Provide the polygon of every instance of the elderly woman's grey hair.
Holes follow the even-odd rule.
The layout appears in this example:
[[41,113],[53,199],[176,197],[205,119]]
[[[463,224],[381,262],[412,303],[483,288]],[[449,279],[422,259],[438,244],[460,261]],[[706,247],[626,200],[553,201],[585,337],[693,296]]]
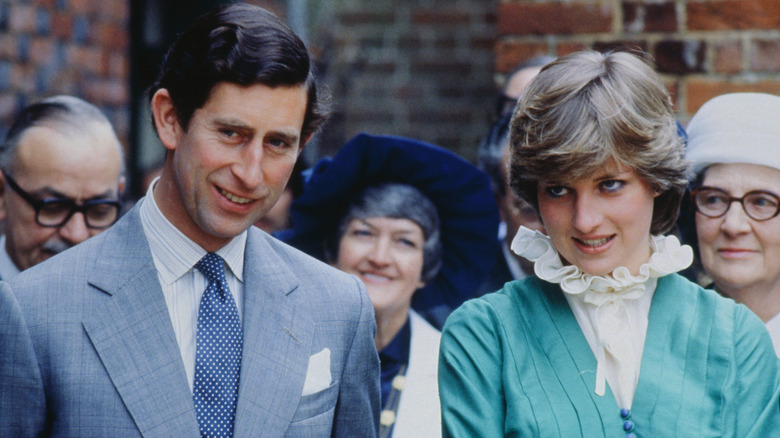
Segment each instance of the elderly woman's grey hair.
[[338,246],[350,222],[355,219],[366,219],[382,217],[397,219],[407,219],[418,225],[422,230],[425,240],[423,247],[423,264],[421,280],[426,283],[432,280],[438,273],[442,265],[442,247],[440,237],[440,223],[437,209],[433,202],[418,189],[410,185],[398,183],[385,183],[380,185],[367,187],[354,199],[350,203],[335,232],[326,242],[325,252],[328,260],[335,260],[338,255]]

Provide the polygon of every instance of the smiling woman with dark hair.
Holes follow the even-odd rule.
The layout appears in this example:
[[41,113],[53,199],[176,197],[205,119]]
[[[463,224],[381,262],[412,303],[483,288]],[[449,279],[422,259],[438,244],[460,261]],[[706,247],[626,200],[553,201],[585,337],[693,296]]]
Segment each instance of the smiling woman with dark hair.
[[343,271],[357,276],[365,285],[374,308],[377,330],[375,341],[381,365],[382,412],[380,418],[380,437],[441,437],[441,428],[437,381],[437,367],[440,326],[452,310],[465,300],[475,295],[490,268],[497,244],[498,211],[486,175],[458,156],[441,148],[407,138],[361,134],[346,144],[335,157],[324,159],[315,166],[302,194],[292,205],[293,229],[278,236]]
[[439,375],[444,437],[555,436],[686,436],[739,437],[772,435],[780,426],[780,377],[770,341],[759,320],[744,307],[701,288],[675,273],[690,265],[693,252],[674,237],[662,235],[673,226],[687,182],[688,170],[669,95],[650,65],[634,54],[585,51],[563,57],[546,66],[527,88],[514,113],[510,128],[511,146],[510,178],[512,190],[536,208],[547,234],[521,227],[511,246],[514,252],[534,262],[535,276],[509,283],[501,290],[464,304],[450,316],[442,332]]

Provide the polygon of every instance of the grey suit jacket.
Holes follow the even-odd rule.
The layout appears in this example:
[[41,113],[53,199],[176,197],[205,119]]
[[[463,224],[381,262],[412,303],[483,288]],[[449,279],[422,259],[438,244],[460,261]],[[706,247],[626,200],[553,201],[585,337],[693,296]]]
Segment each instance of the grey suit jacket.
[[[192,398],[164,298],[136,206],[107,231],[15,277],[10,283],[0,283],[0,436],[93,436],[196,437],[199,431]],[[374,344],[375,324],[372,306],[363,285],[356,278],[335,270],[253,228],[249,231],[245,259],[243,326],[244,336],[239,395],[234,433],[235,437],[372,437],[377,435],[379,408],[379,364]],[[323,389],[302,396],[311,355],[323,359],[323,349],[330,350],[330,385],[320,383]],[[324,366],[321,359],[312,365]]]

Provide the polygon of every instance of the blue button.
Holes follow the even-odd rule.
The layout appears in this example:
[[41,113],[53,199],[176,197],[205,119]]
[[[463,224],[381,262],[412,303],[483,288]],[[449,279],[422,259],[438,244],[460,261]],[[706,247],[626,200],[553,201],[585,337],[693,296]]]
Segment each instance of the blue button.
[[623,427],[626,432],[630,432],[633,430],[634,426],[633,422],[629,420],[628,420],[624,422]]
[[624,408],[620,410],[620,414],[623,419],[627,419],[630,418],[630,410],[625,408]]

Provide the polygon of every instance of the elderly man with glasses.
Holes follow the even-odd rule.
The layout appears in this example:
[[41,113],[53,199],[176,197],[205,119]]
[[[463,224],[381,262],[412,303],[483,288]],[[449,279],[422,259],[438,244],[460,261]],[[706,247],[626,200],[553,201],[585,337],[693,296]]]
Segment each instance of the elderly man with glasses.
[[11,127],[0,149],[0,218],[3,222],[4,234],[0,239],[0,277],[5,280],[97,234],[110,226],[118,219],[120,211],[119,199],[124,187],[122,148],[110,123],[104,114],[95,106],[73,96],[54,96],[28,106],[22,110]]

